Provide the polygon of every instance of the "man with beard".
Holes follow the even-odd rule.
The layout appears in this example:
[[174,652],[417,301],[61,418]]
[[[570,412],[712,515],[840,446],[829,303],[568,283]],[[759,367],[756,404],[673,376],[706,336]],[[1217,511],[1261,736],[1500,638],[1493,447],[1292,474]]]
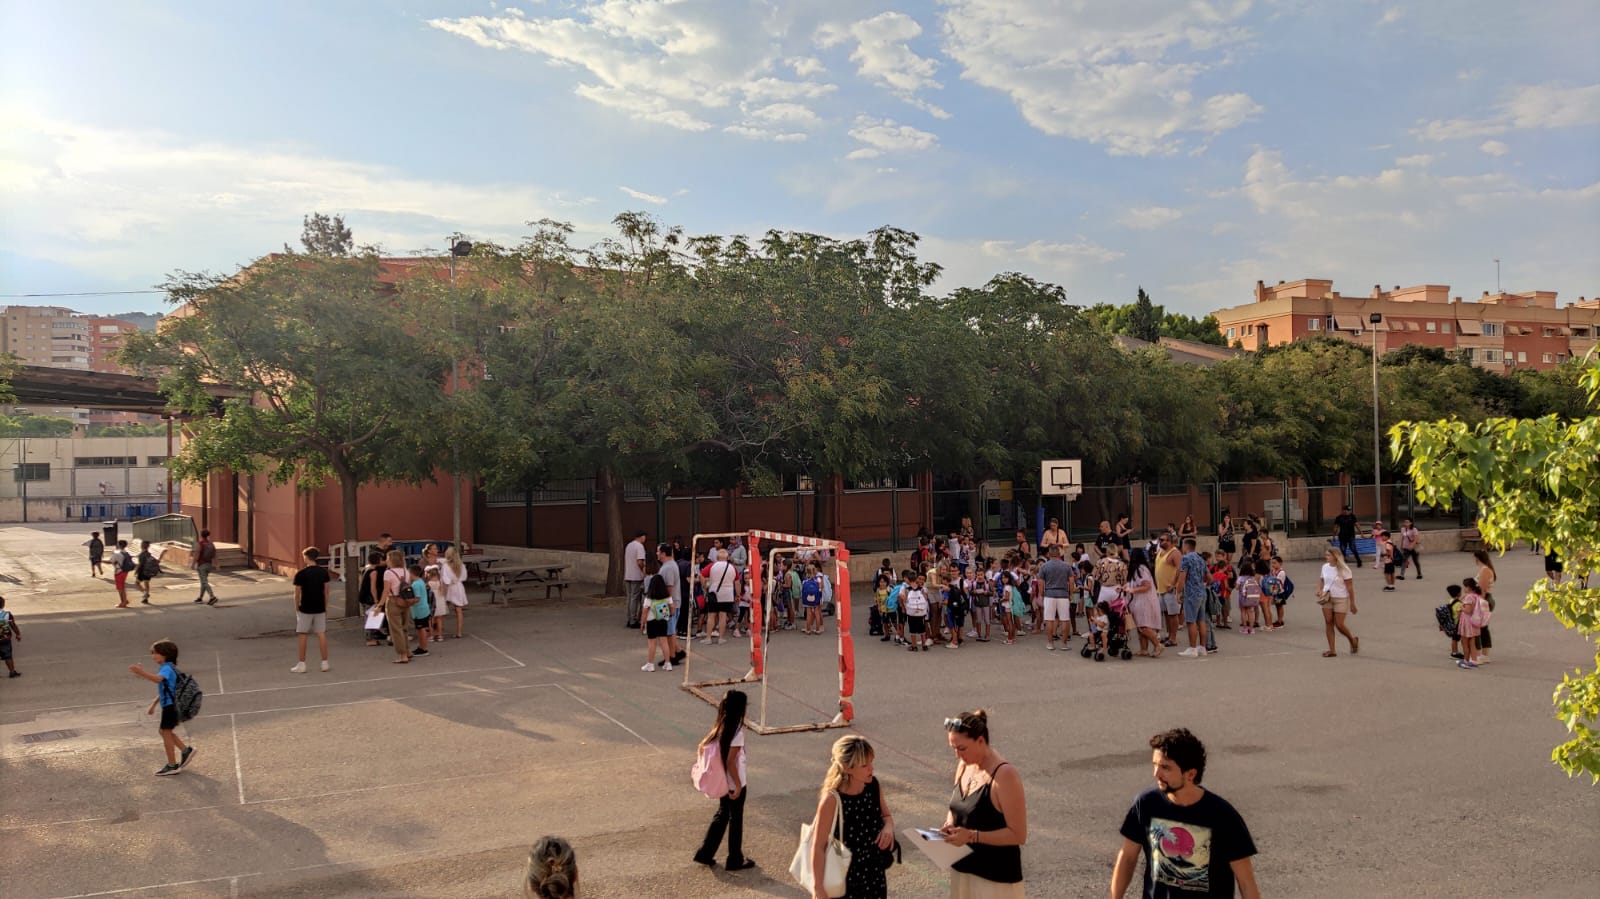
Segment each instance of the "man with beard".
[[1139,854],[1145,855],[1143,895],[1147,899],[1187,899],[1194,896],[1234,897],[1236,888],[1242,899],[1260,899],[1251,860],[1257,851],[1244,820],[1228,802],[1200,786],[1207,758],[1202,742],[1185,728],[1176,728],[1150,738],[1156,785],[1139,794],[1126,816],[1120,832],[1124,839],[1115,863],[1110,889],[1111,899],[1122,899],[1130,885]]

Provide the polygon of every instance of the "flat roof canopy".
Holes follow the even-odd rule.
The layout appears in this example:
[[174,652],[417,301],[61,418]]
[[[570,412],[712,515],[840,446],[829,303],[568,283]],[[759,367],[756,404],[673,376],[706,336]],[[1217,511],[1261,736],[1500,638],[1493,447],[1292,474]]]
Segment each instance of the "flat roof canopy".
[[[16,405],[91,408],[164,415],[170,412],[166,399],[159,389],[157,379],[126,374],[71,370],[42,366],[22,365],[17,367],[11,383]],[[245,392],[229,387],[218,386],[208,389],[217,404],[226,398],[243,396]]]

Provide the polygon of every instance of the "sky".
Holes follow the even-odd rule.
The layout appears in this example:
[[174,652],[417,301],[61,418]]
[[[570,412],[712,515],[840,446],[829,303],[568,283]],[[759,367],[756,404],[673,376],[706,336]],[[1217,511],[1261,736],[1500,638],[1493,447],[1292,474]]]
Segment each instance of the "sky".
[[305,213],[341,213],[359,241],[401,256],[443,247],[450,233],[514,244],[544,217],[572,223],[584,244],[606,237],[618,212],[644,211],[691,234],[759,234],[774,228],[853,238],[886,224],[919,233],[923,259],[942,264],[941,293],[1013,270],[1064,286],[1072,303],[1131,302],[1141,286],[1169,310],[1197,314],[1250,301],[1254,282],[1330,277],[1344,294],[1430,282],[1469,298],[1502,285],[1507,291],[1558,290],[1563,302],[1600,293],[1600,9],[1590,0],[1511,4],[1481,0],[1189,0],[795,0],[369,0],[0,2],[0,303],[56,303],[91,312],[164,309],[160,293],[49,299],[14,295],[150,290],[175,271],[228,272],[297,239]]

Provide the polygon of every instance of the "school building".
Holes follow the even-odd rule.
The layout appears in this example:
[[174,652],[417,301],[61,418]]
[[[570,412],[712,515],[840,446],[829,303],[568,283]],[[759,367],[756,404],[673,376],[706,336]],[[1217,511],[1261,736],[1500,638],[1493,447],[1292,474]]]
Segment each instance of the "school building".
[[1255,285],[1253,302],[1213,312],[1225,340],[1250,351],[1315,336],[1325,336],[1371,344],[1375,337],[1379,354],[1411,344],[1466,351],[1473,365],[1498,370],[1517,368],[1547,369],[1590,352],[1600,332],[1600,297],[1558,305],[1556,292],[1487,293],[1470,302],[1451,295],[1448,285],[1422,285],[1384,290],[1376,284],[1368,296],[1345,296],[1334,290],[1331,279],[1305,279],[1269,286],[1260,280]]

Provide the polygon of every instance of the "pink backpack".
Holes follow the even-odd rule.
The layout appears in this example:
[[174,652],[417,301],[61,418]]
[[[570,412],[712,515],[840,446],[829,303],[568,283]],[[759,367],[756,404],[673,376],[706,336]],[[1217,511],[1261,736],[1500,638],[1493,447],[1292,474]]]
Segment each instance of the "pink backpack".
[[722,760],[719,756],[719,745],[715,740],[703,746],[691,771],[691,779],[696,789],[709,798],[718,799],[729,794],[729,788],[725,768]]

